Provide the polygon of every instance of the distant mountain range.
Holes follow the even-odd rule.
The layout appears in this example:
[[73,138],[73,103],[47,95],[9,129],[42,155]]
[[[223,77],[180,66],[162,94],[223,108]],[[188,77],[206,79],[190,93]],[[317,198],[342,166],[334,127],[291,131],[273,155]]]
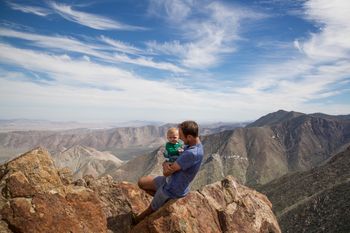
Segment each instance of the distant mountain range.
[[[306,114],[281,110],[262,117],[256,121],[243,127],[239,124],[215,123],[201,127],[202,138],[205,151],[205,156],[202,167],[193,184],[193,188],[198,188],[202,186],[222,179],[228,175],[233,175],[243,183],[253,187],[259,185],[267,183],[290,172],[299,171],[304,171],[319,165],[336,153],[344,149],[350,142],[350,115],[334,116],[319,113],[315,114]],[[57,155],[75,146],[92,148],[99,152],[106,151],[129,162],[110,173],[115,177],[122,176],[124,180],[135,181],[137,176],[153,171],[160,171],[160,164],[156,156],[156,150],[165,143],[165,135],[168,128],[176,125],[172,123],[160,126],[151,125],[139,127],[127,127],[95,130],[87,129],[77,129],[61,131],[31,131],[0,133],[0,153],[7,153],[12,150],[22,152],[38,146],[42,146],[48,149],[52,154]],[[136,166],[139,168],[134,170],[129,169]],[[71,156],[72,161],[76,159]],[[82,157],[77,153],[77,157]]]
[[[20,131],[4,132],[0,133],[0,162],[36,147],[41,146],[47,148],[53,155],[78,145],[93,148],[100,151],[109,151],[113,154],[124,160],[128,160],[136,156],[149,153],[166,142],[166,132],[168,128],[176,126],[176,124],[166,124],[161,126],[153,125],[149,125],[137,127],[120,127],[108,129],[89,129],[85,128],[56,131],[48,130],[38,130]],[[246,124],[247,123],[213,123],[211,124],[205,124],[201,129],[201,134],[207,134],[219,132],[236,128]]]
[[265,193],[273,204],[273,209],[284,233],[305,232],[350,232],[350,164],[350,146],[346,150],[332,157],[324,164],[304,172],[297,172],[286,175],[262,186],[258,187],[258,191]]
[[[166,125],[166,123],[158,121],[142,121],[138,120],[122,122],[117,122],[89,123],[85,123],[73,121],[55,121],[41,120],[19,119],[5,120],[7,119],[0,119],[0,132],[23,131],[61,131],[65,130],[86,129],[106,129],[117,128],[134,127],[132,128],[147,126],[159,126]],[[217,129],[217,132],[222,131],[221,128],[228,129],[232,129],[238,127],[243,127],[250,122],[214,122],[212,123],[204,123],[200,125],[205,129],[208,130],[208,133],[214,133],[209,129]],[[203,134],[207,134],[207,132],[203,132]],[[175,123],[170,125],[176,125]]]
[[141,121],[137,120],[133,121],[119,122],[86,123],[72,121],[55,121],[41,120],[19,119],[14,119],[10,120],[0,119],[0,132],[23,131],[35,130],[38,131],[48,130],[53,131],[59,131],[73,129],[107,129],[121,127],[140,127],[148,125],[152,125],[157,126],[163,125],[166,123],[155,121]]

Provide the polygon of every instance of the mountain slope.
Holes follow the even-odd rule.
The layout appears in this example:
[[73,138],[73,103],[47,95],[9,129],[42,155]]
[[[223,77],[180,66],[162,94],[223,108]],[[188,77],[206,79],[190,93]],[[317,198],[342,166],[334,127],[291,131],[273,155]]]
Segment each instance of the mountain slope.
[[[304,171],[324,163],[331,156],[343,149],[350,144],[350,121],[343,116],[338,117],[336,116],[331,117],[322,115],[322,118],[300,113],[279,111],[271,114],[258,120],[256,124],[251,124],[250,126],[203,137],[202,141],[204,146],[205,154],[202,167],[194,183],[195,188],[221,179],[227,175],[234,175],[242,182],[252,186],[266,183],[289,172]],[[252,125],[261,125],[260,127],[252,127]],[[268,124],[263,126],[262,122]],[[276,118],[270,117],[278,115]]]
[[115,179],[120,181],[124,180],[125,181],[136,183],[140,177],[147,175],[157,176],[162,175],[162,164],[164,160],[163,154],[159,153],[159,148],[150,153],[139,156],[130,160],[122,165],[117,169],[106,174],[111,175]]
[[299,172],[282,177],[258,188],[258,190],[266,194],[273,204],[273,209],[277,216],[283,232],[350,232],[350,169],[350,147],[344,151],[332,157],[328,162],[323,165],[304,172]]
[[123,164],[123,161],[122,161],[113,155],[107,152],[102,152],[98,151],[93,148],[82,146],[77,145],[70,148],[62,152],[53,155],[56,166],[60,168],[67,167],[73,172],[74,179],[81,178],[86,175],[93,175],[94,177],[98,177],[103,174],[110,173],[115,170]]

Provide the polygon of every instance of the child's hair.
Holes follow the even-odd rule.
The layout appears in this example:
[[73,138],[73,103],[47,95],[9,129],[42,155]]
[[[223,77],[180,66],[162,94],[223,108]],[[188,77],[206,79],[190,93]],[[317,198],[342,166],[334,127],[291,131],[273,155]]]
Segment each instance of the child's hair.
[[184,136],[191,135],[194,137],[198,137],[199,135],[199,129],[198,124],[194,121],[185,121],[178,125],[178,126],[182,131],[184,135]]
[[178,129],[174,127],[170,127],[172,128],[169,128],[167,132],[167,136],[169,136],[173,134],[178,134]]

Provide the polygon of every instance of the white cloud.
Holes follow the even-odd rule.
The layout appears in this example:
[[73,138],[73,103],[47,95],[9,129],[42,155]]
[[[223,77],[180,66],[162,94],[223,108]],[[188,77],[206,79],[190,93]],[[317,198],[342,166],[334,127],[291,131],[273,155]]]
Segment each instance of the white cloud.
[[320,28],[319,32],[311,34],[312,37],[303,42],[299,41],[302,50],[309,58],[319,62],[326,61],[332,61],[340,59],[348,59],[350,56],[350,13],[350,2],[346,0],[336,0],[332,1],[320,0],[310,0],[305,3],[305,17],[317,24]]
[[[165,9],[165,17],[173,28],[178,30],[182,35],[182,41],[176,40],[160,44],[154,41],[148,42],[149,50],[165,54],[170,54],[179,58],[182,64],[187,67],[205,69],[218,65],[222,60],[223,56],[232,53],[236,51],[236,42],[241,39],[239,35],[240,23],[242,20],[246,20],[246,25],[249,20],[255,20],[266,17],[259,13],[236,6],[235,7],[218,2],[213,2],[209,4],[203,1],[153,1],[151,5],[151,9]],[[171,11],[167,10],[174,5],[176,6]],[[182,14],[178,14],[181,10]]]
[[[255,101],[259,102],[264,101],[266,105],[306,112],[310,112],[319,111],[324,112],[333,110],[338,113],[346,113],[350,107],[349,105],[337,105],[327,106],[331,103],[323,103],[326,98],[335,96],[350,92],[345,84],[350,80],[350,41],[347,39],[350,38],[350,1],[335,1],[311,0],[304,3],[304,17],[309,20],[320,26],[320,30],[311,34],[309,38],[300,39],[300,38],[294,40],[294,47],[301,52],[297,57],[281,63],[266,65],[257,69],[251,73],[249,77],[245,77],[246,82],[239,87],[233,88],[232,92],[239,93],[254,102]],[[284,99],[286,103],[279,101]],[[341,106],[345,109],[337,109]]]
[[46,16],[53,13],[49,10],[41,7],[34,6],[30,6],[17,4],[13,2],[7,2],[10,7],[14,10],[16,10],[21,11],[25,13],[29,13],[34,14],[40,16]]
[[129,25],[122,23],[116,21],[109,18],[90,13],[74,10],[73,11],[72,6],[66,4],[62,4],[54,2],[50,2],[50,5],[55,12],[60,15],[67,20],[98,30],[145,30],[145,28]]
[[[107,44],[95,43],[87,43],[70,37],[58,36],[46,36],[30,33],[17,31],[0,27],[0,36],[18,38],[28,41],[32,41],[32,45],[45,49],[49,49],[58,50],[60,53],[65,52],[77,52],[86,55],[92,56],[101,59],[106,62],[115,64],[118,63],[126,63],[163,70],[166,70],[174,72],[185,72],[184,69],[174,64],[166,62],[156,62],[151,58],[142,56],[137,54],[148,53],[131,45],[102,36],[101,36],[100,40]],[[124,54],[129,54],[138,55],[135,59]],[[114,53],[115,50],[121,53]]]
[[164,12],[166,15],[166,19],[171,22],[180,22],[187,18],[191,13],[194,6],[194,1],[192,0],[150,0],[149,8],[148,10],[149,14],[154,15],[160,17],[164,17]]
[[131,54],[137,55],[138,54],[142,54],[146,53],[142,51],[142,50],[131,45],[118,40],[114,40],[105,36],[101,36],[101,41],[105,42],[106,44],[111,45],[114,50],[119,52]]
[[[0,71],[0,111],[8,117],[16,111],[17,117],[33,116],[39,112],[42,117],[53,119],[94,120],[100,119],[117,120],[137,119],[171,121],[176,122],[187,119],[206,120],[244,120],[257,118],[263,112],[276,110],[282,108],[293,110],[300,110],[312,111],[312,107],[304,104],[304,99],[319,89],[307,91],[307,88],[314,88],[315,84],[310,78],[308,82],[301,83],[308,86],[303,94],[299,85],[292,85],[284,80],[280,85],[284,91],[269,92],[245,93],[234,90],[230,92],[219,92],[214,89],[210,90],[196,89],[186,83],[178,85],[171,80],[161,82],[146,80],[131,73],[115,67],[98,64],[84,60],[75,59],[66,55],[62,56],[56,56],[25,49],[20,49],[4,44],[0,44],[0,63],[14,65],[23,69],[48,76],[54,79],[40,83],[32,82],[26,73],[9,73],[5,71]],[[339,71],[322,67],[327,70],[330,77]],[[348,72],[349,68],[344,64],[342,72]],[[344,113],[349,107],[336,111]],[[174,111],[174,100],[176,104],[176,111]],[[300,109],[306,105],[307,109]],[[325,83],[333,80],[324,80]],[[312,79],[317,80],[317,75]],[[297,97],[294,93],[300,93]]]

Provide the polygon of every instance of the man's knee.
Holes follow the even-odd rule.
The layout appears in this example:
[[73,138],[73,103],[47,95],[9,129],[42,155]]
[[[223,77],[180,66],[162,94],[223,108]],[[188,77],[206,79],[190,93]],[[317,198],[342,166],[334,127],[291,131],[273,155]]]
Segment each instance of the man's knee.
[[155,178],[151,176],[144,176],[140,178],[139,177],[138,184],[139,188],[143,189],[144,190],[151,190],[155,191],[156,189],[156,187],[153,180]]
[[139,188],[144,190],[147,189],[148,184],[149,182],[149,178],[150,180],[149,176],[144,176],[142,177],[141,177],[137,183],[137,184],[139,187]]
[[145,189],[145,185],[147,181],[147,178],[145,177],[141,177],[140,179],[139,177],[138,183],[138,187],[141,189]]

